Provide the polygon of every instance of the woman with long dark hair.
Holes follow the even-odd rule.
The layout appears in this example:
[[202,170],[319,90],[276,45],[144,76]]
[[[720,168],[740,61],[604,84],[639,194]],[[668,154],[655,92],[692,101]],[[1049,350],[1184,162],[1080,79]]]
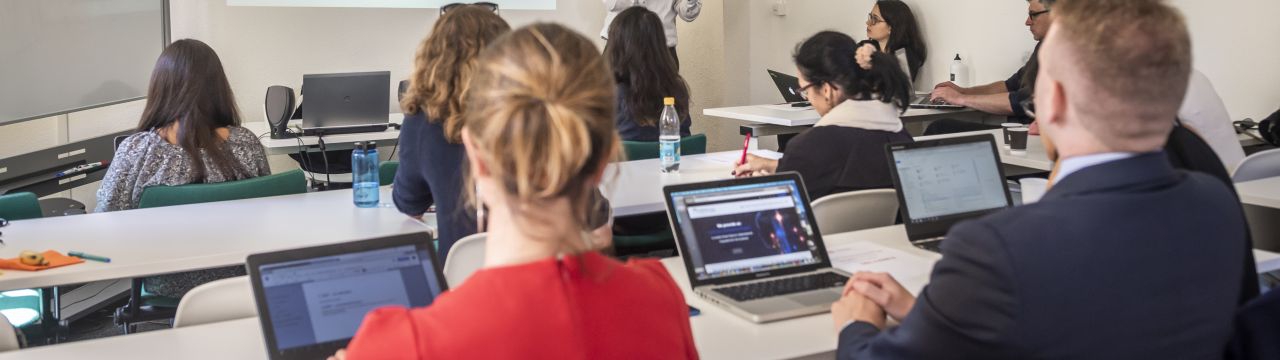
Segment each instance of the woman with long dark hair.
[[[232,91],[218,56],[208,45],[196,40],[186,39],[173,42],[163,51],[155,65],[149,87],[146,106],[137,127],[137,132],[121,142],[97,193],[97,212],[133,209],[137,207],[143,190],[151,186],[169,186],[196,183],[214,183],[246,179],[270,174],[264,147],[252,132],[242,127]],[[193,287],[214,280],[243,274],[243,267],[230,267],[146,278],[144,282],[147,292],[169,297],[180,297]]]
[[162,52],[153,71],[144,111],[136,129],[138,133],[131,135],[121,143],[97,194],[97,212],[137,208],[143,189],[150,186],[233,181],[270,174],[263,146],[252,132],[240,126],[241,121],[230,86],[218,56],[209,46],[197,40],[185,39],[173,42]]
[[927,47],[913,12],[907,4],[899,0],[879,0],[874,6],[866,21],[868,38],[878,42],[882,51],[896,56],[904,72],[908,74],[913,82],[917,79],[921,68],[927,59]]
[[908,107],[912,94],[911,84],[906,74],[902,72],[895,57],[877,49],[874,41],[856,42],[846,34],[824,30],[798,45],[794,58],[798,70],[801,88],[821,117],[814,127],[801,133],[791,140],[784,156],[778,161],[752,155],[735,169],[735,175],[742,176],[762,175],[783,171],[797,171],[803,176],[811,198],[816,199],[833,193],[892,187],[890,171],[884,149],[886,144],[914,141],[903,126],[899,115]]
[[610,39],[604,51],[613,71],[617,84],[617,95],[615,124],[623,140],[655,142],[659,140],[659,119],[663,106],[663,97],[674,97],[676,110],[680,117],[680,133],[682,137],[690,135],[690,121],[689,106],[690,92],[686,82],[679,74],[675,59],[671,57],[665,41],[662,23],[656,14],[642,7],[631,7],[619,14],[613,21],[609,29]]

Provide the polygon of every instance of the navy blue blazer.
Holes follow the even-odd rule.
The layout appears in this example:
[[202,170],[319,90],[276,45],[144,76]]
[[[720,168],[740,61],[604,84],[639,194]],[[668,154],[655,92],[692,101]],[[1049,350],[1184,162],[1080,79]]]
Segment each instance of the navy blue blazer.
[[414,216],[423,215],[432,204],[436,205],[438,250],[442,262],[445,258],[453,243],[466,236],[476,233],[476,221],[464,205],[461,196],[465,190],[463,185],[466,157],[465,147],[461,143],[455,144],[447,142],[442,124],[429,122],[422,113],[407,115],[403,122],[398,145],[400,162],[393,184],[393,200],[398,209],[403,213]]
[[1049,190],[1040,202],[955,225],[941,247],[943,256],[934,267],[929,284],[920,294],[914,307],[899,326],[882,331],[865,322],[852,323],[839,334],[838,356],[842,359],[994,359],[1061,358],[1100,359],[1222,358],[1232,327],[1232,316],[1238,304],[1244,268],[1245,222],[1240,205],[1226,185],[1210,176],[1173,169],[1163,151],[1089,167],[1069,175]]

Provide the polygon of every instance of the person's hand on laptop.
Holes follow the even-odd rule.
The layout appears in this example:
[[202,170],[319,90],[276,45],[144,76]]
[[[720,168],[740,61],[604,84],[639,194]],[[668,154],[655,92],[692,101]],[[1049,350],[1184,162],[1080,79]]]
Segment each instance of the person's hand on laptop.
[[733,174],[736,178],[767,175],[775,173],[778,165],[778,160],[774,160],[754,155],[755,154],[748,154],[746,164],[736,164]]
[[940,102],[943,103],[961,106],[968,106],[963,103],[964,95],[958,87],[949,87],[941,86],[935,88],[931,94],[932,101],[936,104]]
[[852,291],[845,291],[843,296],[838,300],[832,304],[832,314],[834,322],[834,330],[838,334],[849,324],[855,322],[862,321],[870,323],[878,329],[883,329],[886,321],[884,310],[878,305],[871,300],[859,293]]
[[846,285],[845,293],[847,297],[850,292],[863,295],[883,308],[888,315],[897,321],[901,322],[914,306],[916,298],[889,274],[881,272],[857,272]]
[[947,81],[937,84],[934,89],[945,88],[949,88],[957,90],[959,92],[963,93],[964,88],[950,81]]

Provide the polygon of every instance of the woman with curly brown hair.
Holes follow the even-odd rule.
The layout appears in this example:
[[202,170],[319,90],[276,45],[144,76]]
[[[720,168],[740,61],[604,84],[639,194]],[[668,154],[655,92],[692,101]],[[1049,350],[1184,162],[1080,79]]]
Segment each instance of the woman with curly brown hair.
[[462,126],[463,104],[479,53],[498,36],[510,31],[509,25],[490,9],[468,5],[447,12],[437,20],[430,34],[421,44],[416,54],[413,71],[401,107],[406,115],[399,139],[400,166],[394,180],[393,200],[399,211],[414,217],[421,217],[432,204],[436,205],[438,250],[443,260],[454,242],[477,231],[476,221],[463,206],[459,195],[463,193],[463,164],[466,160],[460,134]]

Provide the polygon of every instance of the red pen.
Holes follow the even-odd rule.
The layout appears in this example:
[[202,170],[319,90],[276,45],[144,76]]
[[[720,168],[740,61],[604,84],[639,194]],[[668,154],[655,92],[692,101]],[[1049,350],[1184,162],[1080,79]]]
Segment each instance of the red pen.
[[[744,139],[743,149],[741,155],[739,163],[737,165],[741,165],[746,164],[749,145],[750,143],[751,133],[752,132],[748,131]],[[731,174],[736,176],[736,171]]]

